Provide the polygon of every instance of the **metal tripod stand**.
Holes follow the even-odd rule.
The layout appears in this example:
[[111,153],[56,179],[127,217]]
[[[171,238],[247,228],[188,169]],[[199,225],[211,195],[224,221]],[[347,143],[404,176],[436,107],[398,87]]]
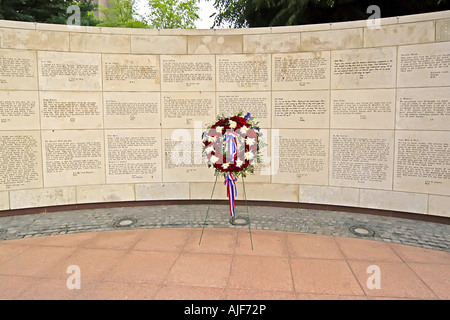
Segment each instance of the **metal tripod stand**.
[[[233,225],[242,226],[248,224],[249,232],[250,236],[251,248],[253,251],[253,245],[251,229],[251,225],[249,216],[248,205],[245,186],[245,180],[243,176],[242,178],[243,186],[245,202],[246,210],[247,217],[234,217],[230,218],[230,223]],[[212,200],[217,182],[218,178],[218,174],[216,171],[215,176],[215,180],[211,194],[210,200],[208,206],[204,221],[200,238],[199,242],[199,246],[201,244],[206,224],[212,202]],[[244,220],[244,223],[239,221]]]

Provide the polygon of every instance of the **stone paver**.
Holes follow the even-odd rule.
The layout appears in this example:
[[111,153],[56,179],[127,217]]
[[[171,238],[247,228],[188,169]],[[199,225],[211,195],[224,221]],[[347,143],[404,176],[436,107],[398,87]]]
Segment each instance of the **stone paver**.
[[[200,233],[198,228],[159,228],[146,229],[106,231],[35,237],[0,242],[0,299],[133,299],[234,300],[344,299],[450,299],[450,252],[345,237],[292,232],[255,230],[253,236],[253,251],[250,245],[248,228],[212,228],[205,231],[202,243],[198,244]],[[67,283],[72,273],[67,273],[69,266],[78,266],[80,271],[80,289],[69,289]],[[370,287],[372,272],[373,265],[379,268],[379,288]]]

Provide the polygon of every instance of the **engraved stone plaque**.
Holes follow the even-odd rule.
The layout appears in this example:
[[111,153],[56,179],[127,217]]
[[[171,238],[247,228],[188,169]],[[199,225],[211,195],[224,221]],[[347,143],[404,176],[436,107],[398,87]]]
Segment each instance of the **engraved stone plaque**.
[[77,53],[50,52],[38,51],[39,88],[42,90],[64,90],[97,91],[101,91],[102,87],[101,64],[101,54]]
[[433,88],[419,88],[397,89],[397,102],[396,129],[402,129],[425,130],[449,130],[450,116],[450,87],[445,87]]
[[0,94],[0,130],[40,130],[39,119],[39,106],[38,91],[2,91]]
[[370,90],[333,90],[331,93],[331,128],[350,129],[394,129],[395,105],[395,89],[372,89]]
[[274,156],[272,183],[285,183],[302,184],[327,185],[328,181],[328,152],[329,130],[319,129],[279,129],[278,132],[272,129],[272,153]]
[[450,195],[450,132],[438,131],[396,131],[396,153],[394,183],[394,190],[445,195]]
[[398,50],[398,70],[397,85],[400,87],[412,87],[445,86],[450,84],[450,42],[426,44],[404,46],[400,46]]
[[271,124],[271,103],[270,99],[271,95],[270,92],[216,92],[217,99],[218,113],[219,115],[223,114],[226,116],[231,116],[240,111],[244,111],[244,116],[248,112],[256,119],[260,122],[260,128],[270,128]]
[[42,143],[44,178],[44,187],[98,184],[104,184],[105,180],[104,161],[104,143],[102,130],[42,130]]
[[102,101],[100,92],[84,92],[42,91],[40,94],[40,109],[42,129],[99,129],[103,127],[102,111]]
[[164,92],[162,95],[162,128],[194,128],[194,122],[201,122],[201,127],[204,127],[215,119],[215,96],[214,92]]
[[163,157],[162,161],[163,171],[163,182],[214,182],[214,169],[207,167],[202,156],[202,128],[195,129],[197,130],[187,129],[162,129],[162,141]]
[[102,55],[103,71],[103,89],[106,91],[160,91],[159,57],[152,55]]
[[106,183],[162,182],[161,160],[162,158],[161,151],[161,131],[158,129],[151,129],[147,130],[105,130],[106,157]]
[[43,186],[42,180],[41,139],[39,131],[0,131],[0,148],[1,152],[0,161],[0,190],[7,190],[24,189],[39,188]]
[[330,134],[330,185],[335,186],[342,186],[364,188],[383,189],[392,190],[392,184],[394,137],[394,132],[390,130],[332,130]]
[[221,55],[217,56],[216,69],[217,67],[217,91],[261,91],[270,90],[270,82],[271,72],[270,55],[254,54],[252,55]]
[[104,118],[105,128],[160,128],[160,92],[103,92]]
[[38,90],[36,52],[31,51],[0,49],[0,90]]
[[276,54],[272,55],[272,68],[273,72],[272,79],[272,90],[300,90],[323,89],[329,89],[330,59],[330,51],[324,51],[322,52],[312,52],[284,54]]
[[329,91],[275,91],[272,93],[273,127],[276,128],[329,128]]
[[[275,139],[279,137],[277,129],[274,130],[261,127],[260,132],[258,139],[263,147],[259,151],[260,158],[260,162],[254,162],[254,172],[248,174],[245,178],[245,183],[265,183],[270,184],[273,171],[275,170],[275,166],[279,164],[275,158],[276,154],[272,150],[273,139]],[[276,131],[277,136],[272,139],[272,131]],[[242,178],[237,182],[242,181]]]
[[331,61],[331,89],[383,88],[390,88],[395,87],[396,71],[396,47],[385,47],[381,48],[359,49],[336,51],[332,52]]
[[215,91],[215,55],[161,55],[161,91]]

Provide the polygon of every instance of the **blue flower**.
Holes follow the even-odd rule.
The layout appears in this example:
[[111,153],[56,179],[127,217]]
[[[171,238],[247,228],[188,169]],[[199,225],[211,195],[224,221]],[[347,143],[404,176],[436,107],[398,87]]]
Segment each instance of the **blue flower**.
[[248,113],[243,117],[247,120],[249,120],[251,118],[251,114],[249,113]]

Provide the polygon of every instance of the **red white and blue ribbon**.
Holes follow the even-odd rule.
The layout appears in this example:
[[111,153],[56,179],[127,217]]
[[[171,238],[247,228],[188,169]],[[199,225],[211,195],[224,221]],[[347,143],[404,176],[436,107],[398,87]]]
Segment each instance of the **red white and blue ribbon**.
[[227,142],[227,154],[228,162],[230,163],[234,163],[234,160],[237,155],[237,135],[236,133],[232,131],[227,133],[224,139],[225,142]]
[[224,183],[227,187],[227,194],[229,201],[229,203],[230,213],[233,218],[235,218],[235,206],[236,208],[235,202],[235,198],[237,195],[237,191],[236,184],[237,178],[234,178],[231,173],[228,173],[225,179]]

